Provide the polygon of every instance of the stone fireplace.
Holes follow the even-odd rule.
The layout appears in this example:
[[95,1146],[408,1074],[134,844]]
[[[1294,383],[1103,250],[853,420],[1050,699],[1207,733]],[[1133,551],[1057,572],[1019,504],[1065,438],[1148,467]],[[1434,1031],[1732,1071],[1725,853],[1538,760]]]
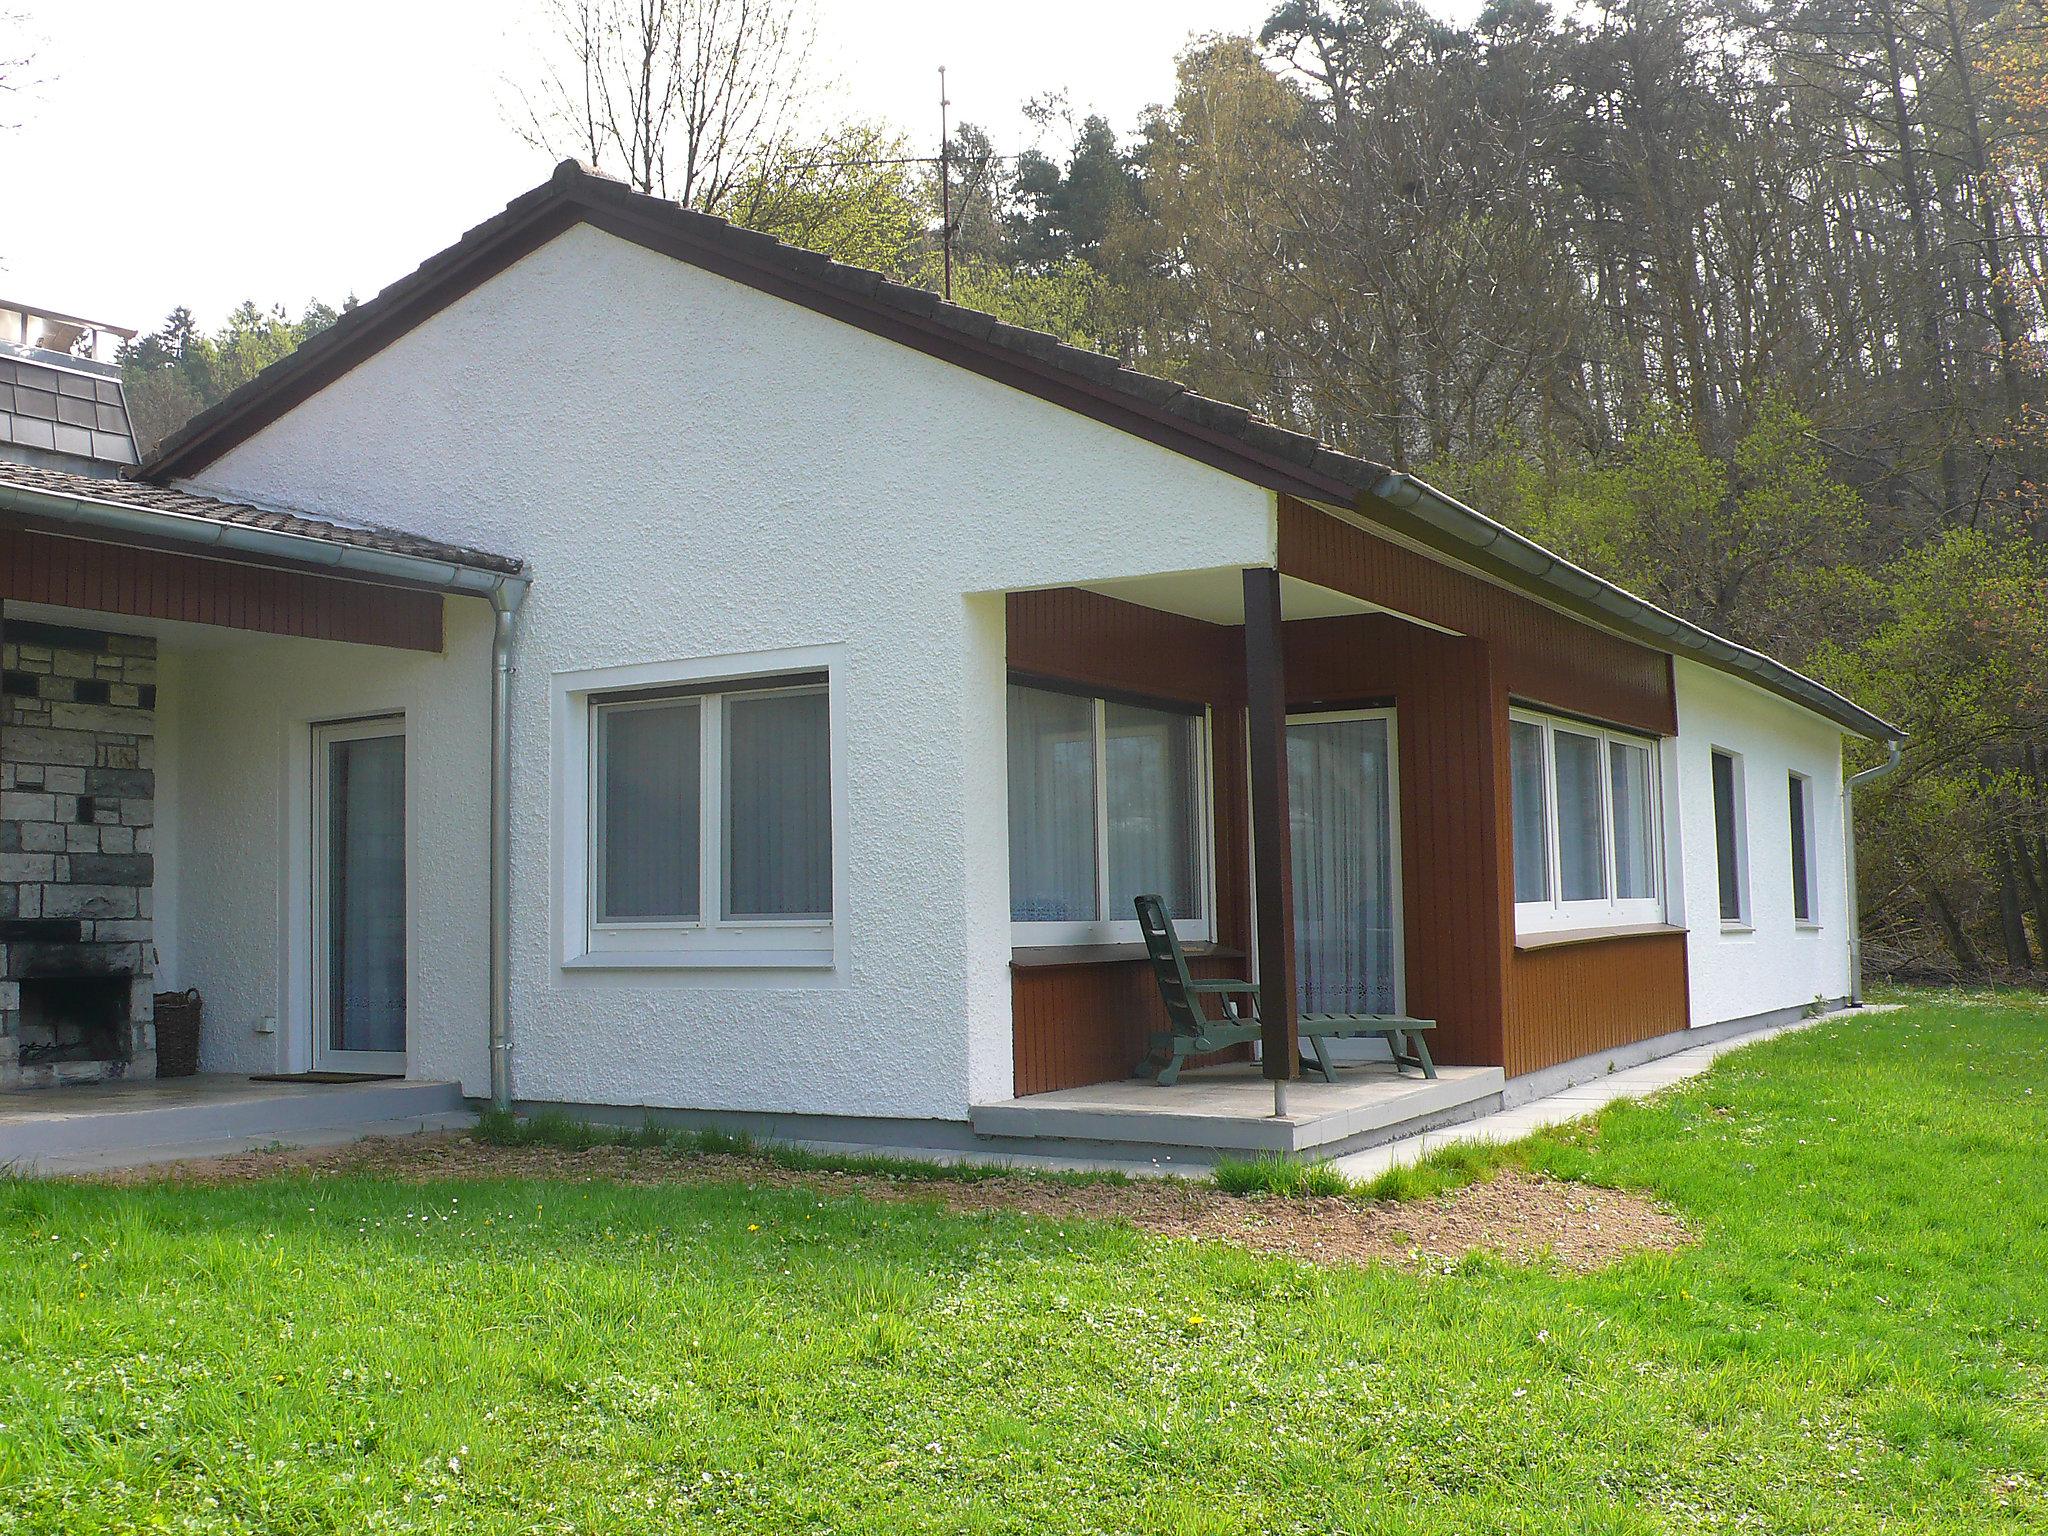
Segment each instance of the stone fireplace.
[[152,908],[153,887],[155,639],[0,618],[0,1089],[154,1074]]

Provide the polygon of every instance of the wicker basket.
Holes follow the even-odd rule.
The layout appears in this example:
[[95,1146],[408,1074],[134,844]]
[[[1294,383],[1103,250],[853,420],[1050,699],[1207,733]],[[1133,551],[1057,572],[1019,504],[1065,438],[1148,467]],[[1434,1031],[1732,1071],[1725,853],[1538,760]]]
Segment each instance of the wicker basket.
[[154,1017],[157,1051],[157,1075],[160,1079],[191,1076],[197,1071],[202,1010],[202,996],[196,988],[181,992],[157,993],[154,999]]

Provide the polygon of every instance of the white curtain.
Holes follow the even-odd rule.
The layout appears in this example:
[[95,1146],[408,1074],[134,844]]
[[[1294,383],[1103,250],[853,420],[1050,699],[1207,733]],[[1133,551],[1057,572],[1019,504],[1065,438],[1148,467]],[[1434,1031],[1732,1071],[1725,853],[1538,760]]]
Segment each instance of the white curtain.
[[1110,701],[1105,708],[1110,916],[1120,920],[1135,916],[1134,897],[1147,894],[1160,894],[1171,917],[1185,920],[1201,917],[1199,729],[1195,716]]
[[1009,811],[1013,920],[1023,922],[1097,920],[1094,701],[1088,698],[1011,685],[1008,690]]
[[1299,1000],[1303,1012],[1394,1013],[1397,945],[1392,837],[1394,808],[1389,768],[1388,725],[1384,719],[1307,722],[1288,726],[1287,741]]
[[1532,722],[1516,720],[1510,724],[1514,878],[1515,901],[1538,902],[1549,900],[1548,811],[1543,758],[1543,727]]
[[725,704],[726,765],[727,917],[829,917],[832,911],[829,708],[823,691],[777,693],[728,699]]
[[1653,898],[1657,893],[1654,839],[1655,813],[1650,791],[1650,757],[1646,747],[1617,741],[1610,743],[1611,794],[1615,841],[1616,898],[1622,900]]
[[599,715],[602,794],[600,918],[609,921],[696,919],[700,909],[700,753],[701,705],[693,699],[651,705],[603,708]]
[[404,739],[391,736],[329,742],[328,751],[329,1048],[350,1051],[402,1051],[406,1049]]
[[1562,901],[1602,900],[1607,897],[1604,817],[1602,808],[1600,744],[1597,738],[1559,728],[1552,732],[1559,835],[1559,879]]

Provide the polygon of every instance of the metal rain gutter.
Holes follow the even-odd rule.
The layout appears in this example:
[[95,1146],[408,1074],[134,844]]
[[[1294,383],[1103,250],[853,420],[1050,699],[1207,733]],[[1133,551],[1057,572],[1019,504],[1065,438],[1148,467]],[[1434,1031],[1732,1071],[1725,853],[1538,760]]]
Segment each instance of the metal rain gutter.
[[520,607],[527,589],[523,583],[499,587],[491,596],[495,615],[492,660],[492,757],[490,777],[489,1020],[489,1079],[493,1110],[510,1113],[513,1102],[511,1010],[510,1005],[510,905],[511,659]]
[[0,483],[0,508],[111,534],[164,539],[199,550],[267,557],[380,580],[408,582],[458,594],[487,598],[503,584],[526,585],[525,574],[494,571],[440,559],[375,550],[286,531],[225,522],[166,509],[147,509]]
[[428,557],[403,555],[326,541],[303,534],[222,522],[170,510],[148,509],[0,484],[0,508],[116,536],[133,535],[167,540],[206,552],[279,558],[375,580],[394,580],[491,602],[495,615],[492,655],[492,750],[490,779],[489,972],[489,1062],[493,1107],[508,1110],[512,1104],[509,963],[510,883],[510,662],[518,612],[531,582],[524,573],[497,572]]
[[1644,638],[1653,645],[1689,655],[1719,670],[1740,675],[1871,740],[1904,740],[1904,731],[1782,663],[1690,623],[1557,556],[1507,527],[1409,475],[1393,473],[1380,480],[1371,493],[1449,542],[1452,547],[1528,578],[1531,585],[1548,589],[1562,599],[1603,616],[1620,629]]

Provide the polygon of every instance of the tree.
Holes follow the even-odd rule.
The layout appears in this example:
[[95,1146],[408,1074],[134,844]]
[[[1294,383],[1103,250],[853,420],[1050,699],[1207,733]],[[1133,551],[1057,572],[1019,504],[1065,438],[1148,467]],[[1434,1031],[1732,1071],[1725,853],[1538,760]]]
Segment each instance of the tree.
[[551,33],[533,86],[519,90],[515,127],[527,141],[555,158],[574,154],[636,188],[708,212],[724,212],[736,190],[770,176],[794,154],[808,96],[814,27],[803,0],[551,0]]
[[137,448],[145,454],[192,416],[233,392],[356,305],[352,296],[338,310],[317,300],[309,303],[294,321],[279,304],[266,310],[246,300],[211,334],[201,332],[189,308],[174,308],[160,328],[124,346],[121,355],[125,393]]

